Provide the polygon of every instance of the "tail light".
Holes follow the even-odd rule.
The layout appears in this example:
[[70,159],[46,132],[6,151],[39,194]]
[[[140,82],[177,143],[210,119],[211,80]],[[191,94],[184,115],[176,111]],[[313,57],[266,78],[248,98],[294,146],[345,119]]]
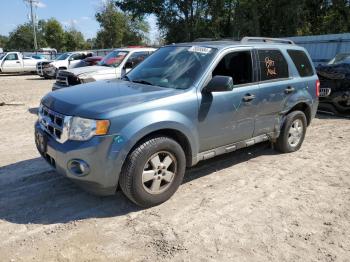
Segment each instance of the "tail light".
[[316,96],[319,97],[320,93],[320,81],[318,80],[316,80]]

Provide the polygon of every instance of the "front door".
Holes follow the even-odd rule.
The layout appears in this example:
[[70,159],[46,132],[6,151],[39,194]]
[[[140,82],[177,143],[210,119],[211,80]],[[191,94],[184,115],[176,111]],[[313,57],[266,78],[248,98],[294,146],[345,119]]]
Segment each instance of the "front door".
[[218,62],[211,72],[212,76],[218,75],[231,76],[234,82],[234,86],[233,91],[208,93],[199,92],[199,98],[198,130],[200,141],[200,152],[206,151],[218,147],[248,139],[252,137],[254,132],[254,128],[255,116],[257,108],[257,92],[259,88],[253,68],[252,50],[226,51]]
[[5,72],[18,72],[22,71],[22,65],[17,54],[15,53],[9,53],[11,54],[7,54],[2,63],[2,71]]

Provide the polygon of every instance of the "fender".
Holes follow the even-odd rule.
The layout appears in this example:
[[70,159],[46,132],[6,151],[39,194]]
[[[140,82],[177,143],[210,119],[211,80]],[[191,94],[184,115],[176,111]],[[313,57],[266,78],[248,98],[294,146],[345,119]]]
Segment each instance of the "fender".
[[195,160],[198,153],[199,147],[198,135],[196,135],[196,126],[191,120],[184,115],[178,112],[167,110],[156,110],[158,111],[147,112],[134,119],[125,126],[114,138],[114,142],[111,146],[109,156],[111,158],[115,158],[115,166],[117,176],[117,180],[123,164],[127,156],[135,145],[143,138],[151,133],[165,129],[169,130],[170,129],[180,132],[188,139],[192,154],[192,162]]

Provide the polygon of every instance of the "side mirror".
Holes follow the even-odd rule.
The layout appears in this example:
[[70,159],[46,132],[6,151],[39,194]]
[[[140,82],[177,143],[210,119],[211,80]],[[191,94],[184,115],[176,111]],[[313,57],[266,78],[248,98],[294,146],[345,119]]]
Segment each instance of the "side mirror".
[[125,69],[132,69],[134,66],[134,62],[132,61],[127,61],[124,66]]
[[234,85],[232,77],[227,76],[223,76],[217,75],[218,76],[214,76],[203,90],[203,91],[208,93],[215,92],[223,92],[232,91]]

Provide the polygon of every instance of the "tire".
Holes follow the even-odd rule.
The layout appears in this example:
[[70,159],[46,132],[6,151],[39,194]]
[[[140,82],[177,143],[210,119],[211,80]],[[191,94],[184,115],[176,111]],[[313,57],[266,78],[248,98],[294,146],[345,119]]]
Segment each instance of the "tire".
[[124,194],[132,201],[138,205],[144,207],[150,207],[158,205],[168,200],[176,191],[182,182],[186,167],[186,161],[185,154],[181,146],[175,141],[168,137],[155,137],[140,143],[128,156],[124,164],[120,175],[119,184]]
[[301,111],[293,111],[286,116],[284,123],[282,127],[280,135],[277,140],[275,144],[275,148],[279,151],[283,153],[287,153],[294,152],[299,150],[304,140],[307,128],[307,122],[305,114]]

